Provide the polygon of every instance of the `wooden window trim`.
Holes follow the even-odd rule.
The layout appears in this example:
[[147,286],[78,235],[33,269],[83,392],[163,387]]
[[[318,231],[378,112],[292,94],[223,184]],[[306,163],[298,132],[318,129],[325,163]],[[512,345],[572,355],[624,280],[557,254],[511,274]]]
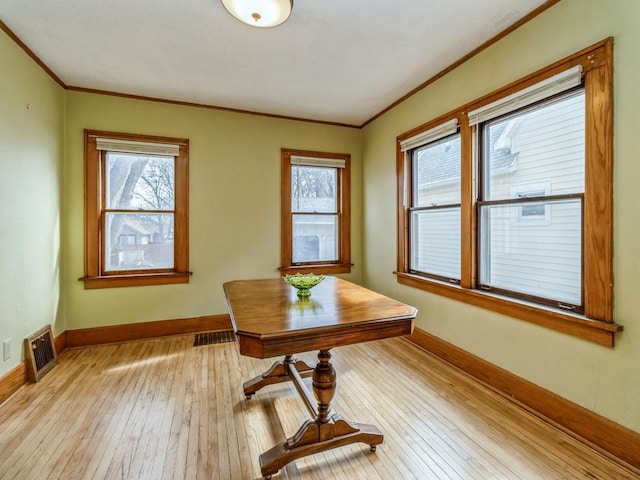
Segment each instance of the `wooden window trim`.
[[[350,171],[350,154],[287,149],[282,148],[281,153],[281,263],[279,271],[284,274],[295,273],[299,272],[304,273],[329,274],[350,273],[352,268],[351,259],[351,230]],[[345,160],[345,167],[338,169],[339,206],[338,225],[339,230],[338,249],[338,261],[329,263],[321,262],[307,262],[293,265],[291,190],[291,156],[312,157]]]
[[[608,38],[600,42],[436,119],[399,136],[397,140],[397,186],[398,250],[396,275],[399,283],[434,293],[566,333],[613,348],[615,334],[624,328],[613,319],[613,76],[613,38]],[[477,224],[477,195],[475,183],[476,169],[473,137],[475,127],[469,127],[466,113],[552,76],[576,65],[582,65],[586,102],[586,110],[584,224],[584,314],[577,314],[490,293],[476,288],[477,266],[476,228]],[[407,205],[409,163],[406,155],[400,150],[400,142],[453,118],[458,118],[461,134],[462,164],[462,211],[461,278],[460,285],[454,285],[409,273],[409,221]]]
[[[188,167],[189,141],[185,139],[90,130],[84,130],[84,183],[85,187],[84,274],[79,280],[83,281],[85,289],[188,283],[190,278],[189,265],[189,250],[188,183],[189,171]],[[102,177],[100,153],[96,147],[96,137],[126,140],[175,144],[179,146],[179,154],[176,158],[175,177],[174,258],[174,268],[170,270],[121,272],[114,274],[104,274],[103,258],[102,225],[101,219],[103,198]]]

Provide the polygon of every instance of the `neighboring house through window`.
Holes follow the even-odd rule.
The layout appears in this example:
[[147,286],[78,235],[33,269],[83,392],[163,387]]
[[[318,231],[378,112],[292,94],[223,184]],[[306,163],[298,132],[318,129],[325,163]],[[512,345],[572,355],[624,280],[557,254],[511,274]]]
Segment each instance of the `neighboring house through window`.
[[612,283],[612,67],[611,40],[607,40],[492,94],[398,137],[398,281],[612,346],[614,333],[622,328],[613,322]]
[[460,276],[460,153],[460,136],[457,123],[455,119],[410,138],[402,143],[402,150],[411,154],[411,192],[410,203],[411,247],[410,270],[417,273],[455,283],[459,282]]
[[188,140],[85,130],[85,277],[85,288],[96,288],[188,282]]
[[350,255],[350,155],[321,152],[281,149],[281,184],[281,272],[345,273],[351,270]]
[[[565,75],[575,75],[575,86],[568,82],[566,92],[548,91],[550,98],[534,102],[525,108],[505,115],[501,114],[478,123],[478,134],[483,140],[479,155],[480,178],[478,223],[479,227],[478,255],[479,288],[582,313],[584,309],[582,295],[582,233],[584,226],[582,207],[584,198],[585,158],[585,95],[581,80],[581,68],[575,67]],[[505,129],[510,130],[512,148],[500,149],[493,148]],[[556,85],[559,77],[555,75],[540,87]]]

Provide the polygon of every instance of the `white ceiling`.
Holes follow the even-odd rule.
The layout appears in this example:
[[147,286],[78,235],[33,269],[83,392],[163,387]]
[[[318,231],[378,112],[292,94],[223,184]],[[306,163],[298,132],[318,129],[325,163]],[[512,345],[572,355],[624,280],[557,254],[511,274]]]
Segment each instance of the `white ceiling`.
[[355,125],[361,125],[397,100],[504,30],[543,4],[544,0],[295,0],[291,17],[282,25],[267,30],[246,26],[227,13],[219,0],[1,0],[0,20],[67,86],[315,120]]

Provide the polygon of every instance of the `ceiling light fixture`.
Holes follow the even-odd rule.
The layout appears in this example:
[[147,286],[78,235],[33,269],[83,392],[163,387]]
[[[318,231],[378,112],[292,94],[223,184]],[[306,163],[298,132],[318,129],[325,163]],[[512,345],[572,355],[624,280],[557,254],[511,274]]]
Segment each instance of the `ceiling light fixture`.
[[265,28],[279,25],[286,21],[291,12],[293,4],[293,0],[221,0],[226,10],[236,18],[244,23],[252,26]]

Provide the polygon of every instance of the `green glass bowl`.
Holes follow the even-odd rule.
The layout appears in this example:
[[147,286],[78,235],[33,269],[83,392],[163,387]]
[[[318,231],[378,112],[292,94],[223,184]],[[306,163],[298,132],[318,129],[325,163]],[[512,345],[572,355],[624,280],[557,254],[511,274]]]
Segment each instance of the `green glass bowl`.
[[311,273],[307,274],[296,273],[292,275],[289,274],[282,277],[286,282],[297,289],[297,295],[300,297],[307,297],[311,295],[310,289],[324,280],[324,275],[316,275]]

